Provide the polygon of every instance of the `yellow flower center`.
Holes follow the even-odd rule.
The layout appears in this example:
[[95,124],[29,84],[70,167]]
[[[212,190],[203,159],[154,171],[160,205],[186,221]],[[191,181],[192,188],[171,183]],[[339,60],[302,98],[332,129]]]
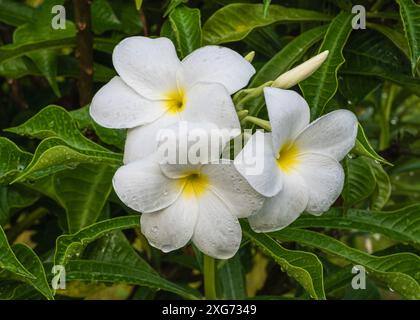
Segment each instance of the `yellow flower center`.
[[180,182],[184,187],[182,195],[187,198],[196,197],[200,196],[206,192],[208,188],[208,178],[207,176],[200,173],[192,173],[187,176],[186,177],[179,180],[179,184]]
[[287,173],[294,169],[299,163],[300,162],[298,158],[299,150],[297,146],[295,144],[291,143],[285,143],[281,148],[279,154],[279,156],[277,160],[277,164],[282,171],[286,173]]
[[179,90],[174,90],[167,93],[166,95],[165,106],[169,113],[174,114],[176,114],[182,111],[185,107],[185,95],[183,90],[181,89],[177,89]]

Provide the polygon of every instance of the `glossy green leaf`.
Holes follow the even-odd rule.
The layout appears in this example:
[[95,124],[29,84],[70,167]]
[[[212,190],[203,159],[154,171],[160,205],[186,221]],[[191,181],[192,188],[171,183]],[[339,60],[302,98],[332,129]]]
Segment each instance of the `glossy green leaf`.
[[64,265],[73,257],[79,256],[83,250],[88,244],[113,231],[139,227],[140,223],[140,216],[127,216],[125,217],[119,217],[98,222],[82,229],[76,233],[68,235],[63,235],[57,238],[55,254],[54,260],[55,264]]
[[94,34],[101,34],[106,31],[113,30],[121,30],[121,23],[115,13],[113,9],[107,0],[94,0],[91,5],[92,27]]
[[366,156],[376,161],[392,166],[392,164],[378,154],[377,153],[370,144],[362,126],[361,126],[359,122],[358,126],[358,130],[356,142],[355,146],[352,151],[354,153],[358,155],[365,156]]
[[404,36],[404,34],[399,31],[381,24],[369,23],[367,26],[371,29],[375,30],[382,33],[385,36],[394,43],[394,45],[402,51],[407,57],[408,58],[410,58],[410,53],[407,41]]
[[103,208],[112,189],[112,185],[111,181],[115,171],[112,167],[105,165],[82,164],[71,170],[67,170],[59,172],[55,175],[54,184],[55,193],[57,198],[66,211],[68,228],[71,233],[76,232],[83,228],[96,222]]
[[363,200],[369,197],[373,192],[376,186],[375,176],[368,160],[364,157],[359,157],[355,159],[346,159],[344,168],[345,172],[345,179],[343,188],[342,195],[344,202],[345,207],[350,207]]
[[175,9],[170,13],[169,17],[170,25],[172,29],[176,47],[181,59],[184,58],[190,53],[201,46],[202,40],[201,23],[201,19],[200,10],[196,9],[192,9],[184,6],[180,6]]
[[218,270],[217,274],[220,280],[221,285],[223,290],[223,298],[230,300],[242,300],[246,298],[246,290],[244,269],[241,262],[239,254],[237,254],[228,260],[222,262],[222,266]]
[[329,27],[322,43],[318,51],[320,53],[326,50],[330,50],[328,57],[321,67],[308,78],[299,84],[305,98],[311,109],[311,116],[314,120],[324,113],[325,107],[335,94],[338,88],[337,72],[340,67],[345,61],[342,53],[343,49],[352,30],[351,21],[353,15],[343,12],[334,18]]
[[370,277],[385,283],[391,288],[405,297],[411,299],[420,299],[420,276],[419,272],[420,258],[412,253],[399,253],[386,256],[376,257],[350,247],[343,243],[329,236],[312,231],[301,229],[288,228],[269,234],[281,241],[294,241],[307,246],[316,248],[328,253],[345,259],[355,264],[364,266],[369,273]]
[[69,145],[77,149],[103,151],[107,151],[107,150],[83,136],[78,129],[76,123],[68,112],[63,108],[55,105],[51,105],[42,109],[41,111],[24,123],[16,127],[10,128],[5,130],[19,135],[28,136],[32,138],[43,139],[50,137],[57,137],[62,139]]
[[341,209],[337,208],[332,208],[321,216],[303,215],[290,226],[296,228],[332,228],[354,230],[358,230],[366,232],[382,234],[390,238],[401,242],[413,244],[420,244],[420,205],[416,204],[411,206],[393,211],[385,211],[379,212],[360,209],[349,209],[344,216]]
[[372,210],[381,210],[385,206],[389,199],[391,195],[391,190],[392,188],[389,176],[383,168],[381,164],[371,160],[371,167],[375,176],[376,185],[371,201],[371,206]]
[[416,4],[413,0],[397,0],[400,7],[400,12],[401,18],[403,22],[405,34],[409,45],[410,54],[411,58],[411,62],[412,74],[415,76],[418,65],[420,61],[420,5]]
[[1,226],[0,227],[0,270],[3,269],[10,272],[28,279],[35,279],[34,275],[29,271],[25,268],[16,256],[9,244],[6,236]]
[[13,186],[0,186],[0,226],[4,226],[7,222],[8,223],[14,209],[23,208],[30,206],[38,200],[40,196],[39,194],[21,185],[15,185]]
[[303,22],[306,21],[327,21],[331,19],[329,16],[319,12],[301,9],[290,8],[277,5],[271,5],[266,17],[264,17],[264,4],[253,4],[233,3],[225,6],[214,13],[206,22],[203,27],[203,40],[205,44],[219,44],[229,42],[238,41],[246,37],[254,28],[266,26],[275,23]]
[[76,280],[81,281],[96,281],[112,283],[124,283],[149,287],[172,292],[188,299],[201,299],[200,295],[194,290],[190,288],[181,286],[171,282],[149,271],[142,270],[128,265],[118,263],[102,262],[87,260],[71,260],[66,267],[66,276],[68,281]]
[[75,149],[60,138],[52,137],[43,140],[38,146],[35,152],[32,160],[26,168],[17,176],[13,182],[28,180],[35,180],[66,169],[72,169],[82,163],[89,164],[106,164],[116,166],[122,164],[122,155],[117,153],[93,150]]
[[410,90],[415,94],[420,95],[420,79],[414,78],[410,75],[410,67],[409,62],[403,53],[389,40],[378,32],[366,30],[362,33],[354,33],[344,51],[344,54],[346,62],[340,70],[341,73],[359,76],[372,76],[384,80],[388,80],[403,86]]
[[23,3],[12,0],[0,0],[0,21],[13,26],[18,26],[22,24],[26,23],[32,19],[34,10],[30,7]]
[[323,282],[323,269],[322,264],[319,260],[316,255],[308,252],[289,250],[283,247],[276,241],[266,234],[253,232],[247,223],[242,223],[243,231],[246,236],[264,252],[271,257],[293,278],[315,299],[325,299],[325,296]]
[[11,141],[8,139],[0,136],[0,184],[7,184],[14,179],[14,177],[24,170],[31,160],[32,156],[31,154],[22,150]]
[[257,87],[271,80],[274,80],[283,73],[287,71],[298,61],[304,56],[308,49],[312,47],[316,43],[321,40],[327,30],[327,26],[321,26],[309,30],[301,34],[291,41],[279,52],[270,59],[257,73],[251,82],[250,87]]
[[29,271],[36,277],[34,279],[22,278],[22,280],[26,282],[32,286],[44,296],[49,300],[53,300],[54,298],[47,279],[43,264],[37,255],[32,249],[25,245],[21,244],[15,244],[12,248],[16,256],[19,260],[25,267]]

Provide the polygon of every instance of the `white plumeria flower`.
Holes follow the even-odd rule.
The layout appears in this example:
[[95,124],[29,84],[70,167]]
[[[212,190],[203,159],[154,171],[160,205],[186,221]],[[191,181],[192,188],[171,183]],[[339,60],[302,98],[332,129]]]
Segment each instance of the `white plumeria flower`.
[[173,43],[167,38],[152,39],[138,36],[124,39],[113,50],[113,63],[118,75],[97,92],[92,101],[90,108],[91,117],[102,126],[112,128],[129,128],[126,144],[128,150],[123,157],[125,163],[144,157],[154,151],[156,147],[155,139],[158,131],[181,120],[194,122],[207,121],[217,123],[220,128],[240,128],[239,121],[230,95],[245,86],[256,71],[251,64],[231,49],[217,46],[206,46],[198,49],[181,61],[178,58]]
[[[341,193],[344,181],[344,174],[343,169],[339,162],[354,146],[357,133],[357,120],[354,114],[347,110],[336,110],[321,117],[309,124],[310,116],[309,106],[301,96],[293,91],[266,87],[264,91],[265,99],[272,129],[272,133],[264,133],[258,132],[252,136],[241,152],[235,159],[235,166],[254,188],[267,198],[260,212],[249,218],[251,227],[257,232],[268,232],[281,229],[289,225],[305,210],[310,214],[318,215],[328,210]],[[246,164],[252,156],[264,164],[263,171],[260,175],[248,175]],[[264,135],[265,145],[263,153],[253,155],[252,145],[258,134]]]
[[[238,218],[244,218],[256,213],[263,206],[264,198],[254,190],[235,168],[232,161],[226,160],[214,162],[214,155],[208,155],[208,163],[204,159],[198,164],[182,164],[162,163],[160,154],[156,152],[143,158],[129,163],[118,169],[113,179],[113,186],[120,199],[129,207],[141,213],[141,230],[151,245],[165,252],[175,250],[184,246],[191,240],[204,254],[220,259],[228,259],[236,253],[240,245],[242,233]],[[176,144],[179,148],[177,153],[186,152],[185,146],[181,147]]]

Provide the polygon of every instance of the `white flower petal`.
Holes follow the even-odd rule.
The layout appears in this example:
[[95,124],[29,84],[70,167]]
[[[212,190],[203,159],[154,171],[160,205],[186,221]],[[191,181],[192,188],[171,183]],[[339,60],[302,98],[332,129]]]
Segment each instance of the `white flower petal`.
[[302,152],[312,152],[325,154],[334,158],[338,161],[341,161],[344,157],[354,146],[357,133],[357,118],[353,113],[347,110],[337,110],[324,115],[313,122],[299,134],[296,140],[297,145]]
[[276,153],[276,156],[283,144],[293,141],[300,132],[309,124],[310,116],[309,106],[303,98],[299,94],[294,91],[267,87],[264,90],[264,95],[267,108],[272,129],[273,148]]
[[204,165],[200,171],[207,176],[209,180],[209,187],[227,206],[236,217],[240,218],[247,217],[257,212],[261,207],[265,198],[258,193],[257,193],[241,175],[235,168],[232,161],[231,162],[216,164]]
[[234,129],[240,129],[240,123],[232,100],[229,94],[222,85],[215,83],[198,83],[186,91],[186,101],[185,110],[179,114],[184,121],[201,122],[210,122],[216,124],[219,128]]
[[137,93],[123,82],[120,77],[116,76],[111,81],[101,88],[95,95],[92,100],[90,107],[90,114],[94,121],[104,127],[111,128],[130,128],[149,123],[157,119],[166,111],[161,101],[155,101],[144,98]]
[[198,82],[202,82],[219,83],[225,86],[229,93],[231,94],[246,86],[255,71],[252,65],[236,52],[228,48],[217,46],[206,46],[196,50],[189,55],[182,61],[183,71],[181,75],[180,83],[186,86],[191,86]]
[[113,182],[114,189],[121,201],[129,207],[139,212],[153,212],[167,207],[173,203],[178,197],[182,190],[183,186],[179,181],[167,178],[161,171],[155,155],[152,155],[143,159],[130,163],[119,168],[114,175]]
[[136,36],[127,38],[121,41],[114,49],[112,58],[114,66],[118,73],[124,81],[126,83],[144,97],[151,99],[165,99],[168,92],[172,91],[177,89],[177,84],[176,75],[181,63],[177,57],[175,48],[172,42],[166,38],[161,38],[153,39],[145,37]]
[[162,130],[178,122],[180,116],[167,113],[165,114],[152,123],[141,126],[128,130],[125,146],[124,155],[124,163],[126,164],[143,158],[153,153],[157,150],[158,144],[158,140],[161,128]]
[[186,245],[192,237],[197,219],[198,207],[195,198],[186,198],[181,196],[170,206],[162,210],[151,213],[143,213],[141,216],[141,228],[142,232],[152,246],[161,250],[166,253],[180,248]]
[[248,218],[252,229],[257,232],[271,232],[285,228],[300,216],[307,206],[308,202],[308,195],[304,181],[300,175],[296,173],[288,175],[284,175],[284,186],[280,193],[273,197],[266,199],[262,208],[259,213]]
[[235,167],[239,172],[249,183],[255,190],[266,197],[270,197],[275,195],[282,189],[282,173],[278,167],[272,146],[271,134],[258,131],[249,139],[243,149],[234,160]]
[[238,219],[231,213],[229,209],[219,198],[211,192],[207,192],[196,200],[198,201],[199,210],[197,222],[192,239],[194,244],[204,253],[209,256],[219,259],[228,259],[235,255],[240,245],[242,234],[241,228]]
[[334,203],[342,191],[344,180],[344,172],[342,166],[334,159],[328,156],[322,154],[306,153],[298,156],[299,165],[296,169],[304,180],[309,195],[308,204],[306,210],[307,212],[315,214],[320,214],[328,210],[330,206]]

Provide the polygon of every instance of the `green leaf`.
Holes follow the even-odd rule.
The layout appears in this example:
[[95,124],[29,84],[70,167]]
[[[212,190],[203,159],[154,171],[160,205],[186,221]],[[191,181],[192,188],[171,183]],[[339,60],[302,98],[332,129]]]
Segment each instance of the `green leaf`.
[[125,283],[135,285],[139,285],[159,289],[175,293],[187,299],[200,299],[201,297],[196,291],[190,288],[181,286],[171,282],[149,271],[142,270],[125,264],[86,260],[71,260],[66,267],[66,277],[68,281],[76,280],[81,281],[98,281],[112,283]]
[[362,127],[359,122],[358,126],[358,130],[356,142],[355,146],[352,151],[354,153],[358,155],[365,156],[366,156],[376,161],[392,166],[392,164],[378,154],[377,153],[370,144],[364,131],[363,127]]
[[171,13],[177,6],[183,3],[187,3],[189,1],[187,0],[167,0],[166,4],[165,5],[166,8],[164,13],[163,16],[164,17],[165,17]]
[[170,14],[169,17],[170,24],[173,31],[173,34],[176,42],[175,43],[178,52],[181,58],[183,58],[193,51],[201,47],[202,39],[200,9],[193,9],[183,6],[175,8]]
[[[102,261],[106,262],[123,264],[135,268],[147,270],[153,273],[157,274],[155,270],[143,259],[139,255],[134,249],[121,230],[114,230],[97,239],[94,243],[90,244],[84,252],[83,256],[88,260]],[[139,225],[139,221],[140,217],[137,217],[137,228]]]
[[368,27],[381,33],[394,43],[394,45],[398,48],[410,59],[410,53],[408,45],[406,40],[403,34],[393,28],[387,27],[386,25],[382,25],[373,23],[367,23]]
[[244,234],[248,238],[268,255],[274,259],[288,275],[295,279],[310,295],[312,297],[316,299],[325,299],[325,296],[323,282],[323,269],[322,264],[319,260],[316,255],[308,252],[287,250],[276,241],[266,234],[253,232],[247,223],[241,223]]
[[391,195],[391,184],[390,179],[386,171],[383,169],[381,164],[371,160],[371,167],[375,176],[376,184],[374,192],[372,196],[371,205],[372,210],[381,210],[385,206],[389,199]]
[[337,74],[338,70],[345,60],[342,53],[343,49],[352,30],[351,24],[352,16],[353,15],[343,12],[334,18],[330,24],[323,41],[318,51],[320,53],[326,50],[330,50],[328,57],[321,67],[308,78],[299,84],[305,98],[311,109],[311,118],[315,119],[322,115],[328,102],[333,98],[338,88],[338,83]]
[[13,26],[18,26],[22,24],[26,23],[32,19],[34,10],[30,7],[23,3],[12,0],[0,0],[0,21]]
[[62,235],[57,238],[54,259],[56,265],[66,265],[70,258],[80,255],[84,248],[90,243],[113,231],[139,227],[140,223],[140,216],[134,216],[118,217],[98,222],[82,229],[76,233],[68,235]]
[[27,246],[22,244],[16,244],[12,247],[16,256],[25,267],[29,271],[36,277],[33,279],[29,279],[25,277],[21,279],[26,282],[32,286],[44,296],[49,300],[53,300],[54,298],[47,279],[43,264],[39,258],[33,250]]
[[13,273],[24,278],[35,279],[34,275],[31,274],[22,264],[18,259],[15,254],[11,248],[9,244],[6,236],[1,226],[0,227],[0,268]]
[[30,153],[23,151],[18,147],[14,143],[8,139],[0,136],[0,184],[7,184],[14,179],[14,177],[20,173],[28,164],[31,160],[32,156]]
[[0,63],[1,63],[9,59],[13,59],[25,55],[32,53],[41,51],[47,49],[61,49],[70,47],[74,47],[76,43],[76,37],[67,37],[69,38],[46,40],[44,39],[22,43],[4,45],[0,47]]
[[257,73],[251,82],[250,87],[257,87],[271,80],[274,80],[283,73],[287,71],[298,61],[303,57],[309,48],[322,39],[327,29],[327,26],[321,26],[309,30],[301,34],[291,41],[279,52],[270,59]]
[[55,105],[51,105],[42,109],[41,111],[24,123],[16,127],[5,129],[5,131],[11,132],[19,135],[28,136],[32,138],[43,139],[50,137],[57,137],[62,139],[69,145],[80,150],[93,150],[106,152],[106,149],[88,139],[83,136],[78,129],[76,123],[68,112],[63,108]]
[[57,199],[66,211],[68,228],[71,233],[76,232],[83,228],[96,222],[103,208],[112,189],[112,185],[111,180],[116,170],[106,165],[82,164],[72,170],[67,170],[59,172],[55,175],[54,184],[54,188]]
[[420,205],[416,204],[411,206],[393,211],[384,211],[380,212],[358,209],[349,209],[344,216],[341,209],[337,208],[332,208],[321,216],[303,215],[290,226],[294,228],[331,228],[353,230],[357,230],[372,233],[380,233],[390,238],[404,243],[408,243],[416,245],[420,244]]
[[72,169],[82,163],[89,164],[105,164],[117,166],[122,164],[122,155],[117,153],[92,150],[74,149],[63,140],[55,137],[51,137],[43,140],[38,146],[35,152],[32,160],[26,168],[15,178],[14,182],[29,180],[35,180],[69,168]]
[[355,159],[346,159],[344,168],[345,170],[345,179],[342,194],[344,201],[344,206],[347,208],[351,207],[357,203],[369,197],[373,192],[376,186],[376,182],[374,174],[371,168],[370,164],[366,158],[362,157],[359,157]]
[[400,12],[401,18],[403,22],[405,34],[408,42],[410,52],[411,60],[411,64],[412,74],[415,76],[418,65],[420,61],[420,6],[411,0],[397,0],[400,7]]
[[271,5],[266,17],[264,17],[264,4],[251,4],[233,3],[225,6],[214,13],[206,22],[203,27],[203,40],[205,44],[219,44],[229,42],[238,41],[244,38],[254,29],[258,27],[263,27],[275,23],[301,22],[308,21],[327,21],[331,19],[329,16],[315,11],[284,7],[277,5]]
[[399,253],[386,256],[376,257],[348,246],[341,242],[323,234],[312,231],[301,229],[288,228],[269,234],[281,241],[294,241],[312,247],[319,249],[325,252],[345,259],[355,264],[364,266],[369,273],[370,277],[385,283],[391,288],[407,298],[412,299],[420,299],[420,286],[419,284],[420,276],[419,272],[420,258],[414,254],[408,253]]
[[70,112],[73,119],[77,122],[79,129],[87,129],[94,130],[100,140],[109,145],[112,145],[123,151],[126,137],[127,130],[121,129],[112,129],[103,127],[99,125],[90,117],[89,112],[89,105]]
[[113,10],[113,9],[107,0],[93,0],[91,7],[92,27],[94,34],[101,34],[107,31],[112,30],[121,30],[121,23]]
[[40,195],[28,189],[22,185],[15,185],[6,187],[0,186],[0,225],[3,226],[8,223],[14,209],[29,207],[39,199]]
[[[25,44],[48,39],[49,40],[54,40],[67,39],[75,36],[76,32],[75,25],[71,22],[66,22],[65,29],[54,30],[52,27],[49,19],[46,23],[37,19],[35,22],[26,24],[21,26],[16,29],[13,36],[15,44]],[[45,50],[41,50],[34,52],[27,53],[27,56],[31,59],[41,72],[47,79],[56,95],[59,96],[60,94],[56,79],[57,73],[57,54],[56,50],[51,50],[47,49]]]
[[238,253],[235,256],[228,260],[222,262],[222,266],[218,270],[218,274],[223,291],[223,298],[230,300],[242,300],[246,298],[245,277],[244,270]]
[[396,48],[394,44],[381,34],[374,31],[366,30],[363,32],[353,33],[344,51],[344,54],[346,62],[340,70],[341,73],[357,76],[372,76],[384,80],[388,80],[398,84],[404,86],[417,95],[420,95],[420,79],[410,76],[410,67],[409,62],[405,56],[400,50]]

